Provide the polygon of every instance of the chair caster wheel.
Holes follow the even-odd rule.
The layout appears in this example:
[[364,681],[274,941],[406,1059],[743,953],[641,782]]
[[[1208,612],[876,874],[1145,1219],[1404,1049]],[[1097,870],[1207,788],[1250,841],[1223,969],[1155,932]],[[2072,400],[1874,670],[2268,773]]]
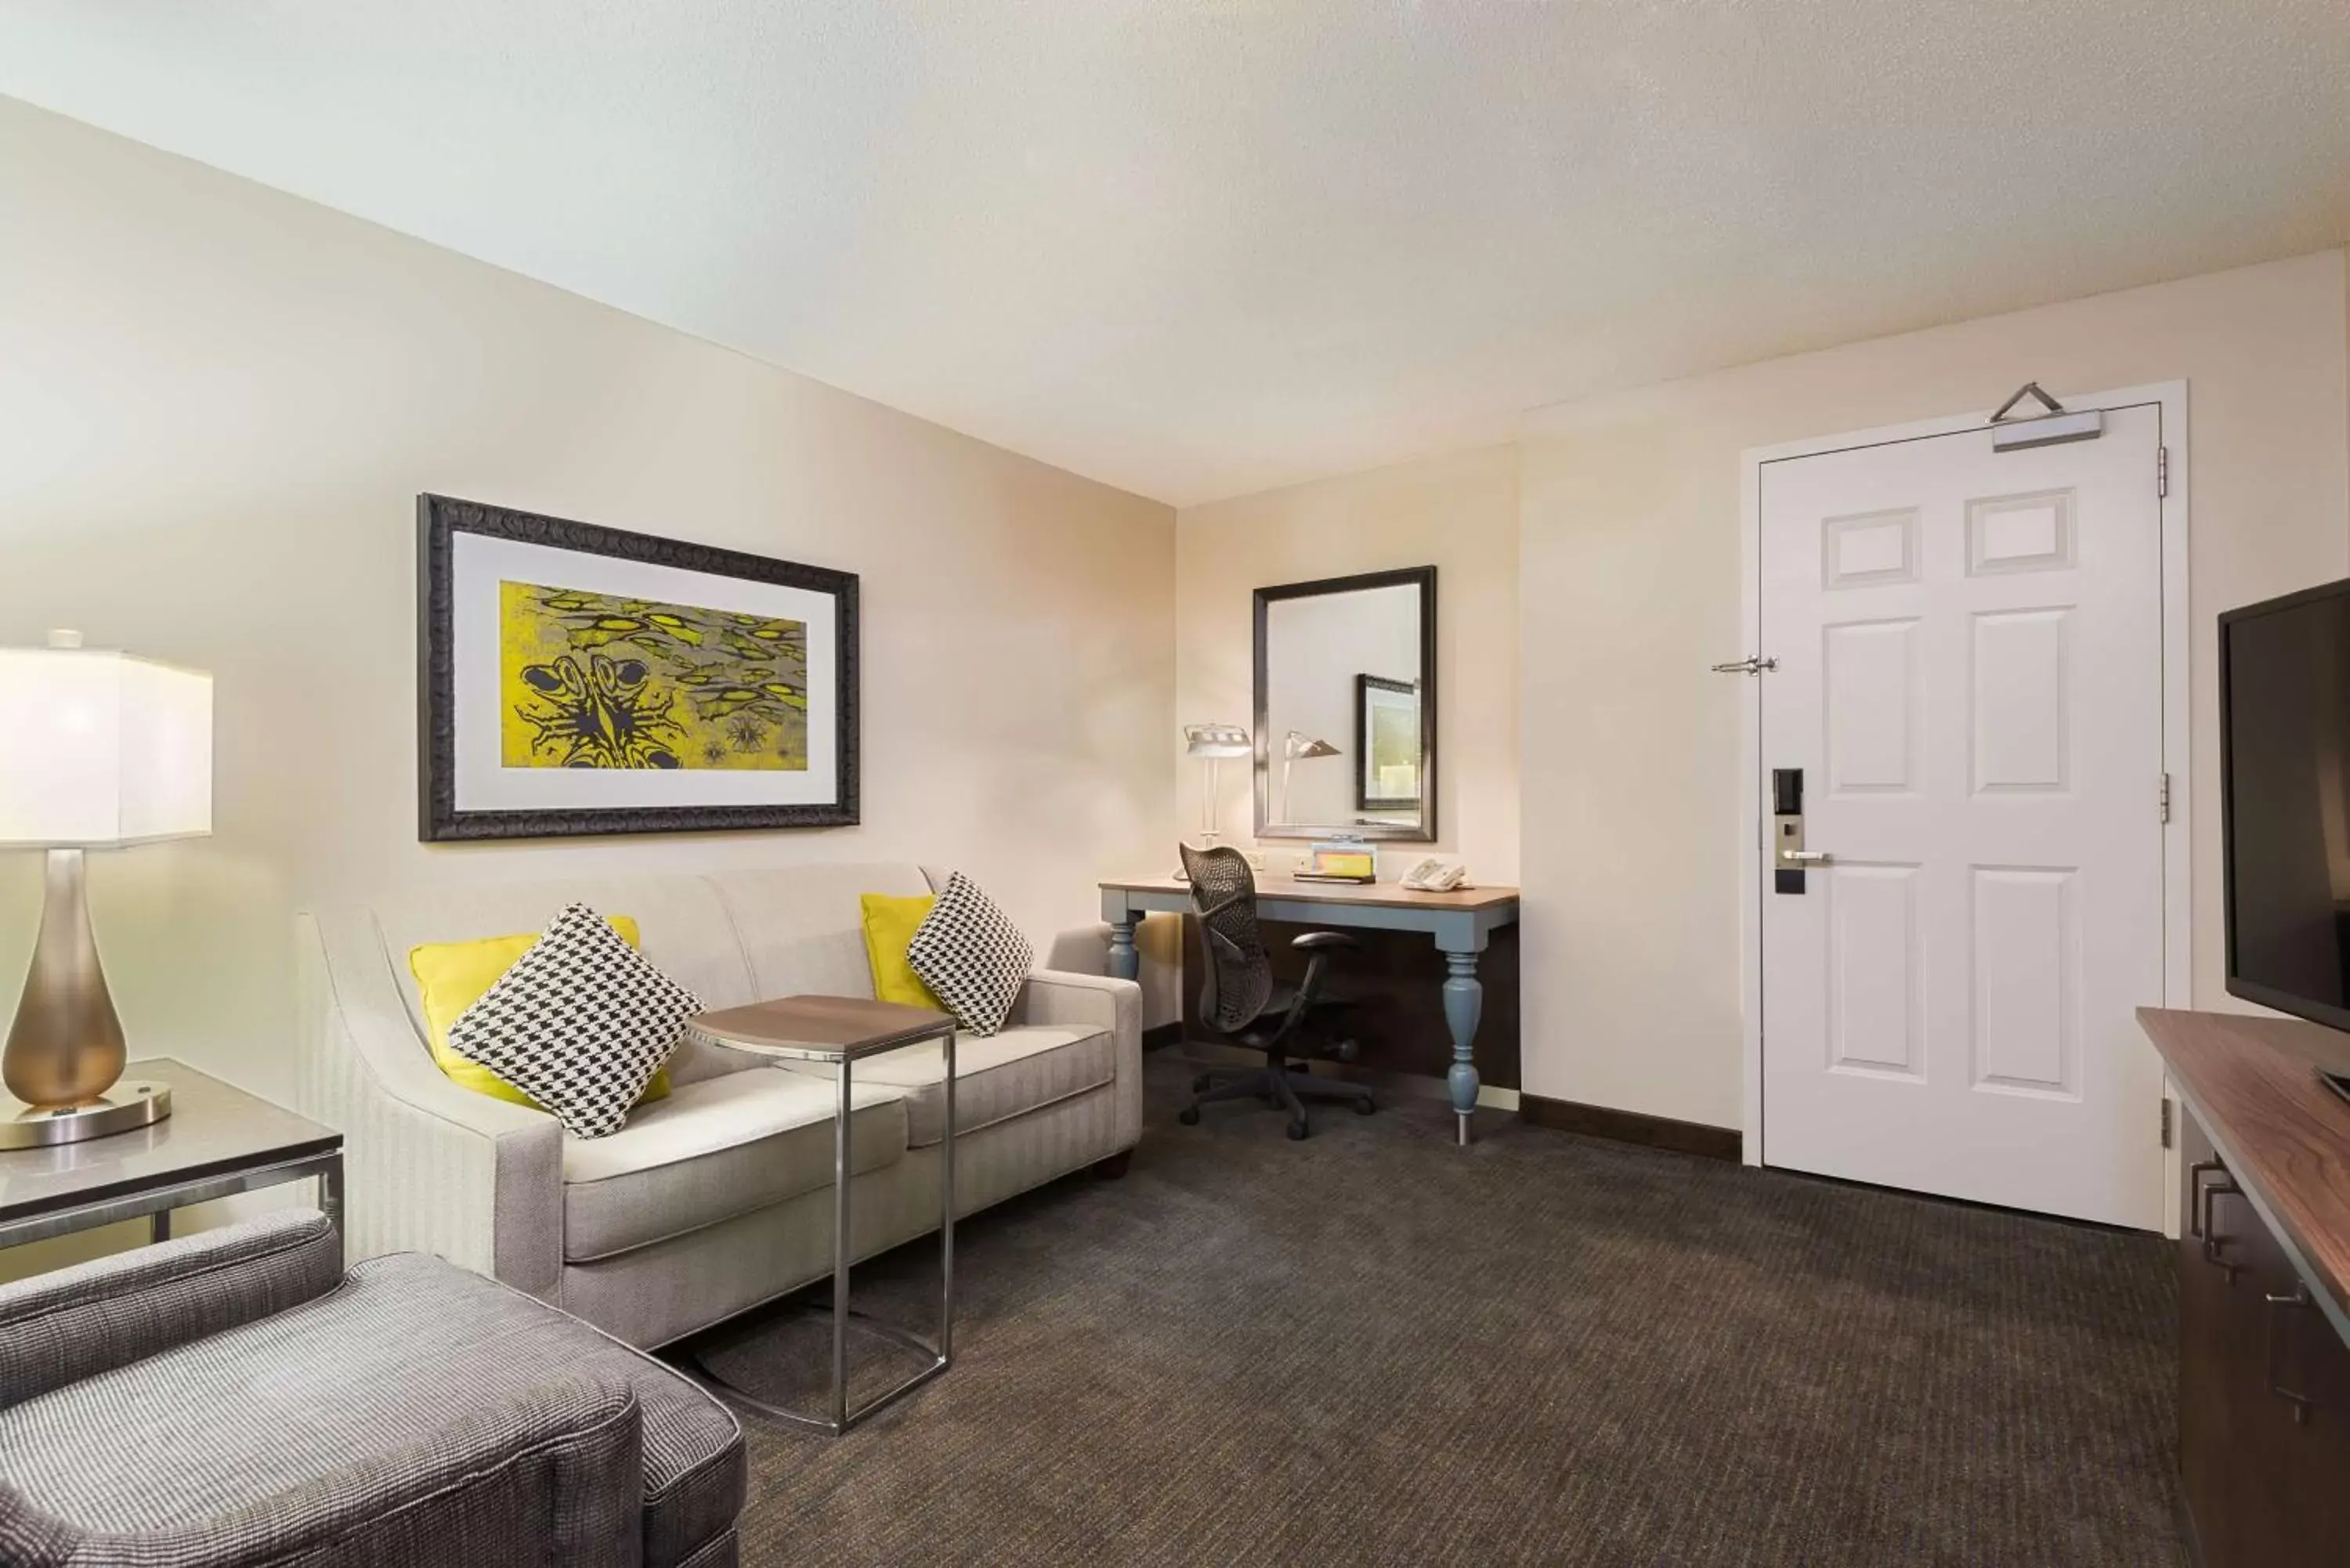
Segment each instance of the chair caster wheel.
[[1375,1100],[1367,1097],[1357,1102],[1354,1106],[1358,1116],[1368,1116],[1375,1113],[1376,1107]]
[[1211,1085],[1211,1078],[1207,1074],[1201,1074],[1194,1077],[1191,1085],[1192,1090],[1195,1094],[1204,1092]]
[[1201,1118],[1200,1109],[1194,1106],[1186,1106],[1178,1112],[1178,1121],[1186,1126],[1196,1126]]
[[1308,1125],[1304,1119],[1295,1119],[1286,1124],[1286,1136],[1293,1140],[1303,1140],[1308,1137],[1309,1129]]

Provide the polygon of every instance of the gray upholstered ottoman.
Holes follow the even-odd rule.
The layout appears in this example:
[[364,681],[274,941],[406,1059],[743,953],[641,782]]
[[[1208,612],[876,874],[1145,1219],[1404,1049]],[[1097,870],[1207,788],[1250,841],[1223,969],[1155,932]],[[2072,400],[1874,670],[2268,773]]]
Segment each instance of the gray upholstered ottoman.
[[0,1562],[59,1564],[502,1563],[713,1567],[736,1562],[734,1521],[747,1485],[742,1436],[732,1413],[682,1376],[581,1322],[496,1282],[424,1256],[381,1257],[343,1273],[339,1240],[321,1215],[282,1214],[0,1287]]

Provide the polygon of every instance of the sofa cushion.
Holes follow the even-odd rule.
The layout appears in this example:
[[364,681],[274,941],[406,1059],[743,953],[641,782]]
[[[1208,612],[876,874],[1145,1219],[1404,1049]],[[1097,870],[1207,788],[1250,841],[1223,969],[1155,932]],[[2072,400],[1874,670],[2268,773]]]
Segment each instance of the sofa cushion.
[[[1080,1026],[1019,1025],[985,1038],[963,1036],[957,1038],[957,1133],[961,1136],[1113,1082],[1116,1070],[1115,1039],[1108,1032]],[[927,1147],[942,1140],[944,1110],[942,1042],[931,1041],[857,1062],[852,1070],[852,1092],[861,1095],[868,1085],[884,1085],[906,1097],[909,1147]],[[791,1063],[791,1071],[830,1085],[834,1070],[818,1064]]]
[[908,963],[966,1032],[984,1038],[997,1033],[1012,1012],[1034,961],[1034,948],[1014,921],[965,874],[953,872],[908,947]]
[[583,902],[567,905],[535,944],[450,1026],[450,1048],[524,1091],[557,1117],[569,1134],[598,1138],[618,1132],[681,1040],[685,1022],[703,1008],[698,998],[642,957],[606,919]]
[[[371,906],[385,943],[386,957],[418,1032],[420,1051],[428,1033],[419,990],[408,967],[408,953],[419,945],[543,930],[562,909],[574,901],[629,915],[639,928],[639,950],[646,959],[715,1009],[747,1003],[766,993],[754,990],[728,910],[709,879],[692,875],[579,877],[554,882],[456,884],[378,898]],[[672,1073],[673,1080],[699,1075]]]
[[[832,1183],[836,1095],[830,1084],[808,1075],[760,1068],[676,1085],[667,1099],[638,1107],[619,1132],[596,1139],[564,1137],[565,1258],[574,1262],[603,1258],[693,1231]],[[852,1075],[851,1173],[861,1174],[898,1161],[907,1147],[907,1115],[898,1089],[859,1073]]]
[[910,944],[936,903],[934,896],[901,897],[870,893],[861,896],[864,936],[868,956],[875,1001],[941,1012],[946,1011],[908,961]]
[[[544,1110],[537,1102],[484,1066],[454,1052],[448,1044],[449,1030],[540,940],[542,933],[534,931],[464,941],[422,944],[409,951],[408,970],[417,987],[428,1048],[440,1070],[453,1082],[476,1093]],[[641,947],[637,923],[624,914],[607,915],[611,927],[634,950]],[[665,1097],[671,1086],[665,1068],[656,1073],[642,1096],[649,1100]]]
[[324,1478],[386,1449],[427,1440],[473,1407],[574,1373],[625,1383],[636,1391],[642,1419],[645,1564],[671,1568],[731,1529],[745,1498],[746,1472],[741,1429],[726,1408],[683,1377],[581,1322],[509,1288],[431,1258],[404,1253],[359,1264],[337,1290],[285,1311],[0,1410],[0,1474],[38,1509],[87,1530],[151,1531],[212,1519]]
[[[815,864],[785,869],[728,871],[709,878],[730,915],[751,974],[753,994],[744,1002],[804,994],[872,997],[871,970],[862,929],[861,897],[868,893],[919,898],[933,891],[920,867],[901,864]],[[712,1011],[734,1004],[710,999]]]

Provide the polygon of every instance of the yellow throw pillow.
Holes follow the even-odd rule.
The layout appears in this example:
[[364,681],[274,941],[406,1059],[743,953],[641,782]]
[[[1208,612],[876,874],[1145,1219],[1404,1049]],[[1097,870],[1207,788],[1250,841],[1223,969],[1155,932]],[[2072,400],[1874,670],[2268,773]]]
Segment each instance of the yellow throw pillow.
[[876,1000],[940,1012],[947,1011],[910,966],[908,956],[910,941],[935,902],[933,896],[899,897],[868,893],[860,896],[863,929]]
[[[419,987],[431,1052],[437,1065],[453,1082],[473,1092],[538,1109],[546,1107],[484,1066],[455,1052],[447,1043],[450,1027],[540,940],[535,932],[459,942],[423,944],[411,950],[408,962]],[[633,949],[639,946],[639,929],[631,918],[618,915],[607,917],[610,925]],[[665,1067],[655,1075],[637,1104],[660,1099],[671,1092]]]

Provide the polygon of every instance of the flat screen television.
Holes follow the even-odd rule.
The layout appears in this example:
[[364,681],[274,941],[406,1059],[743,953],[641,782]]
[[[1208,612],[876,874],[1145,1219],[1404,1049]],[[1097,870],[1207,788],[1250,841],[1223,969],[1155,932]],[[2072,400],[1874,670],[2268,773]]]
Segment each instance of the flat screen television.
[[2230,611],[2219,618],[2227,989],[2236,996],[2344,1030],[2350,1030],[2350,580]]

